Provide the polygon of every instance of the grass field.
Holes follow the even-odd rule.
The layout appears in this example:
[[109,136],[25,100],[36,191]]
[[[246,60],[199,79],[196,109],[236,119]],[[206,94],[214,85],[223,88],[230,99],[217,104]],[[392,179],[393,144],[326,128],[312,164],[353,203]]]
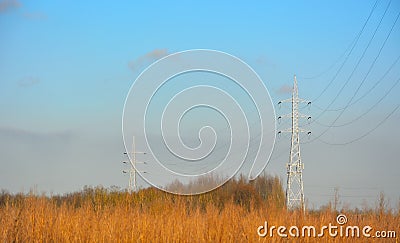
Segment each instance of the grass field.
[[[284,207],[284,194],[281,181],[275,177],[264,176],[250,183],[240,180],[233,180],[214,191],[197,196],[181,196],[169,194],[153,188],[147,188],[131,194],[103,188],[84,188],[81,192],[49,197],[31,194],[26,195],[20,194],[12,195],[4,191],[0,194],[0,242],[257,242],[261,241],[276,242],[285,242],[289,240],[282,238],[273,230],[273,236],[260,237],[256,230],[267,221],[269,225],[291,227],[315,226],[318,234],[321,227],[330,223],[338,226],[336,219],[338,213],[328,206],[324,210],[314,211],[287,211]],[[341,212],[347,216],[348,221],[345,225],[369,226],[373,228],[369,233],[373,236],[377,230],[392,230],[400,234],[400,210],[389,210],[379,207],[375,209],[351,210]],[[331,237],[326,230],[323,237],[288,237],[293,242],[357,242],[369,242],[374,239],[380,242],[398,242],[398,236],[386,239],[346,237]]]

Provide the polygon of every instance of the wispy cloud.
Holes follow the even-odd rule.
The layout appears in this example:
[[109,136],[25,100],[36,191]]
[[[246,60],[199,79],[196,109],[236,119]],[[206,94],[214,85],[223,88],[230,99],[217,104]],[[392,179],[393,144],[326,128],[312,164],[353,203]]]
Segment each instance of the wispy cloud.
[[141,56],[136,59],[129,62],[128,64],[129,68],[133,71],[137,71],[141,67],[147,63],[154,61],[165,56],[169,54],[167,49],[155,49],[150,52],[146,53],[145,55]]
[[0,1],[0,13],[2,13],[16,9],[22,6],[22,4],[17,0],[4,0]]
[[43,132],[37,132],[29,130],[18,128],[12,127],[8,127],[0,126],[0,139],[1,141],[1,137],[5,137],[17,139],[21,141],[29,142],[50,141],[55,141],[55,140],[67,142],[68,141],[72,138],[73,134],[72,133],[68,131],[50,132],[47,133]]
[[30,20],[43,20],[47,19],[47,15],[43,13],[39,12],[25,12],[24,14],[23,12],[23,17]]
[[281,86],[277,91],[278,94],[288,94],[292,93],[293,89],[293,87],[291,85],[285,84]]
[[257,57],[255,61],[256,61],[257,64],[262,65],[266,65],[271,67],[272,68],[276,68],[277,66],[277,64],[268,58],[267,57],[266,55],[261,55]]
[[[21,2],[18,0],[0,0],[0,14],[8,12],[21,8],[22,6]],[[24,13],[22,13],[19,15],[26,19],[31,20],[43,20],[47,19],[47,15],[41,12],[33,11],[26,11],[24,7],[23,9],[25,10]]]
[[24,87],[29,87],[37,84],[40,83],[40,79],[36,77],[31,76],[27,76],[22,78],[18,81],[18,86],[21,87],[26,88]]

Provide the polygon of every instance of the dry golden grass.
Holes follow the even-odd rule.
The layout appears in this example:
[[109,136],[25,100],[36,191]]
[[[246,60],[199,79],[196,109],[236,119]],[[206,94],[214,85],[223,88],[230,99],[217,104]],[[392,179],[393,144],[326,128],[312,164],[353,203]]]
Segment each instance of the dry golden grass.
[[[50,197],[31,195],[11,195],[4,192],[0,199],[0,242],[256,242],[260,241],[285,242],[289,240],[277,236],[261,238],[257,233],[257,228],[266,221],[271,225],[295,226],[313,225],[317,228],[330,223],[336,224],[337,213],[329,210],[302,213],[298,211],[288,212],[282,207],[281,202],[282,191],[274,196],[262,197],[255,189],[255,184],[238,183],[230,185],[230,189],[223,188],[211,193],[198,196],[177,196],[165,193],[155,189],[145,189],[131,195],[125,192],[115,192],[99,188],[94,189],[88,188],[81,192],[67,195]],[[370,225],[376,230],[395,230],[399,235],[400,219],[399,213],[371,211],[356,213],[352,211],[345,212],[348,218],[348,225]],[[352,242],[367,242],[372,239],[331,238],[326,235],[324,238],[288,238],[292,242],[340,242],[344,240]],[[399,239],[385,239],[380,242],[395,242]]]

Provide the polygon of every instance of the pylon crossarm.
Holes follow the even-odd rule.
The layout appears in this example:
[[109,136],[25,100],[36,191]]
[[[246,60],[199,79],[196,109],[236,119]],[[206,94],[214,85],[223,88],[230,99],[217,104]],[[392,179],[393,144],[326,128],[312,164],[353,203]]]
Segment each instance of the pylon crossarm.
[[287,118],[292,118],[292,113],[289,113],[284,115],[278,116],[278,118],[276,119],[280,120],[278,119]]
[[311,104],[311,101],[300,98],[298,98],[297,101],[299,103],[304,103]]
[[[280,133],[291,133],[292,131],[292,129],[290,128],[282,130],[280,130],[278,131],[278,135]],[[298,128],[298,132],[305,133],[311,133],[311,131],[300,128]]]
[[[293,101],[296,103],[306,103],[310,105],[312,103],[311,101],[300,98],[298,98]],[[288,99],[282,100],[278,102],[278,105],[281,105],[283,103],[292,103],[293,99],[294,98],[290,98]]]
[[311,117],[311,116],[299,113],[298,114],[298,118],[303,118],[310,119]]
[[[288,113],[288,114],[281,115],[276,118],[279,120],[283,118],[292,118],[293,116],[293,114],[292,113]],[[298,118],[302,118],[311,119],[311,116],[299,113],[298,114]]]
[[304,133],[308,133],[306,134],[311,133],[311,131],[300,128],[298,128],[298,131]]
[[287,98],[289,99],[282,100],[278,102],[278,106],[279,105],[282,103],[291,103],[292,102],[292,98]]
[[291,133],[292,132],[291,128],[286,128],[288,129],[280,130],[279,129],[278,134],[283,133]]

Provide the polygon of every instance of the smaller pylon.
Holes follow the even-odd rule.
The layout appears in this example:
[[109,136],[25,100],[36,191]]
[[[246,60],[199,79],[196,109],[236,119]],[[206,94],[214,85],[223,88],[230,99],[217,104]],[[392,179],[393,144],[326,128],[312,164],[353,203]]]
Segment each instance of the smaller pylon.
[[[128,157],[129,162],[125,161],[122,163],[126,164],[130,163],[130,167],[129,171],[123,170],[123,173],[129,173],[128,192],[130,193],[133,191],[137,191],[137,172],[146,173],[145,171],[138,171],[136,165],[138,163],[146,164],[146,162],[137,162],[136,159],[136,154],[146,154],[146,152],[140,152],[136,151],[135,141],[135,137],[133,135],[132,142],[132,151],[130,152],[125,152],[124,154],[128,155]],[[131,154],[131,158],[129,155],[129,154]]]

